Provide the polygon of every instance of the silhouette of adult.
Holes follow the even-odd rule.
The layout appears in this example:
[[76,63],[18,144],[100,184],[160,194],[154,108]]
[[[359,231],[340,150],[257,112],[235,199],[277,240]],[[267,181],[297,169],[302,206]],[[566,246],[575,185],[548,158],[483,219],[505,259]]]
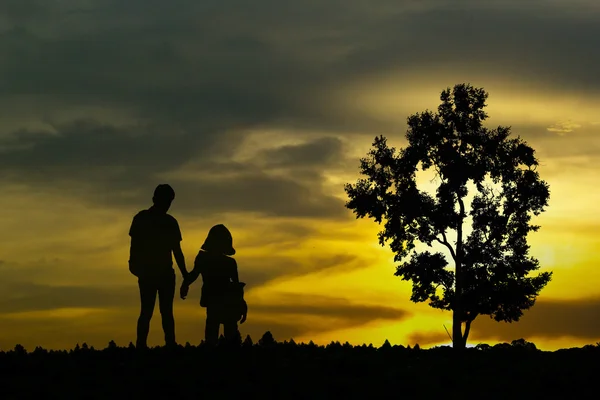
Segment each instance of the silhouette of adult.
[[175,272],[173,268],[173,254],[184,279],[188,274],[185,264],[185,260],[180,245],[182,238],[177,220],[167,213],[176,194],[169,184],[160,184],[155,189],[153,199],[153,206],[136,214],[133,219],[129,233],[131,240],[129,266],[130,272],[138,278],[141,305],[141,309],[137,324],[137,332],[136,347],[142,349],[147,348],[147,339],[151,320],[155,306],[157,294],[159,298],[159,306],[166,345],[171,347],[176,345],[173,306],[175,290]]
[[247,306],[243,298],[243,288],[246,284],[239,281],[237,263],[233,257],[235,250],[232,245],[232,235],[224,225],[220,224],[211,228],[205,241],[195,259],[194,268],[183,281],[180,291],[181,298],[185,299],[188,293],[189,287],[201,273],[203,283],[200,302],[201,307],[206,307],[205,342],[210,345],[217,344],[220,325],[223,324],[225,340],[229,343],[233,343],[239,334],[237,322],[244,323],[246,319]]

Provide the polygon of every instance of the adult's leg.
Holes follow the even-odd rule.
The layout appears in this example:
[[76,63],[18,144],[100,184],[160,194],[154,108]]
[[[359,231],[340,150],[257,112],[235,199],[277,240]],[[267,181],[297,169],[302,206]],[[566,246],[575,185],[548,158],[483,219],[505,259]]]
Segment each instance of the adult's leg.
[[233,320],[230,317],[224,324],[224,336],[229,345],[234,345],[238,342],[240,342],[236,344],[241,344],[241,338],[238,329],[237,321]]
[[220,325],[220,315],[219,310],[214,308],[214,306],[210,306],[206,308],[207,318],[206,316],[205,335],[205,341],[207,344],[214,345],[218,342],[219,329]]
[[174,272],[172,276],[165,276],[165,278],[161,280],[158,291],[159,301],[159,308],[161,315],[163,329],[165,337],[165,342],[167,346],[172,346],[176,345],[175,336],[175,325],[173,311],[173,304],[175,292],[175,275]]
[[137,324],[137,331],[136,348],[147,348],[147,339],[149,332],[150,323],[155,306],[157,291],[155,284],[152,280],[142,279],[138,279],[138,284],[140,293],[141,309]]

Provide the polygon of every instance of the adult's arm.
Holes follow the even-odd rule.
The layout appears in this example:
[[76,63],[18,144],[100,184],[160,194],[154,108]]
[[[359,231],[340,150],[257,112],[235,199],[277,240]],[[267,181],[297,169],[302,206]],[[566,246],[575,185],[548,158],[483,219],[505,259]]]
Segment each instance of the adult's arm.
[[178,267],[181,272],[182,276],[185,280],[188,274],[186,267],[185,260],[181,247],[180,242],[176,242],[173,249],[173,254]]
[[173,245],[172,249],[174,257],[178,267],[181,272],[183,278],[185,279],[188,274],[186,267],[185,260],[181,247],[181,243],[182,237],[180,229],[176,219],[173,218]]

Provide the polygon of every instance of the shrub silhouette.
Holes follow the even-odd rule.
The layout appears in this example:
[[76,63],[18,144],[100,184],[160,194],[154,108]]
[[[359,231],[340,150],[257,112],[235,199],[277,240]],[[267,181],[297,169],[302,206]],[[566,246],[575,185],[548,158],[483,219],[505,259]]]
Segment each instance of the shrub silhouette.
[[251,335],[247,335],[243,343],[243,346],[246,347],[251,347],[253,346],[253,342],[250,336]]
[[270,331],[267,331],[258,342],[259,347],[260,346],[273,346],[277,344]]
[[511,343],[512,346],[515,347],[524,349],[532,351],[536,351],[538,349],[537,348],[534,343],[529,342],[522,338],[521,339],[513,340]]

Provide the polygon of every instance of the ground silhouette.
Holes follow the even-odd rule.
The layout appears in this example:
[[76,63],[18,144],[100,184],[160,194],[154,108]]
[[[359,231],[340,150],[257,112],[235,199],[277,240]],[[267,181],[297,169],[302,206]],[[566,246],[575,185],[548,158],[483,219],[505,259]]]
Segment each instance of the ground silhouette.
[[255,345],[248,335],[239,347],[233,347],[223,340],[219,346],[193,345],[178,346],[174,348],[158,347],[139,352],[132,343],[127,347],[118,347],[112,340],[105,349],[97,350],[84,344],[68,351],[48,351],[39,347],[30,353],[19,344],[12,351],[0,352],[0,378],[4,399],[33,398],[49,395],[64,398],[145,398],[164,397],[173,398],[214,396],[222,399],[237,398],[301,398],[306,399],[400,397],[417,398],[472,398],[501,399],[540,398],[546,395],[575,397],[595,390],[597,360],[600,356],[600,345],[548,352],[538,350],[534,345],[522,339],[493,346],[481,345],[476,348],[467,348],[459,358],[449,346],[423,350],[417,345],[412,348],[391,344],[387,341],[379,348],[372,345],[355,346],[333,342],[326,346],[289,341],[277,342],[268,331]]

